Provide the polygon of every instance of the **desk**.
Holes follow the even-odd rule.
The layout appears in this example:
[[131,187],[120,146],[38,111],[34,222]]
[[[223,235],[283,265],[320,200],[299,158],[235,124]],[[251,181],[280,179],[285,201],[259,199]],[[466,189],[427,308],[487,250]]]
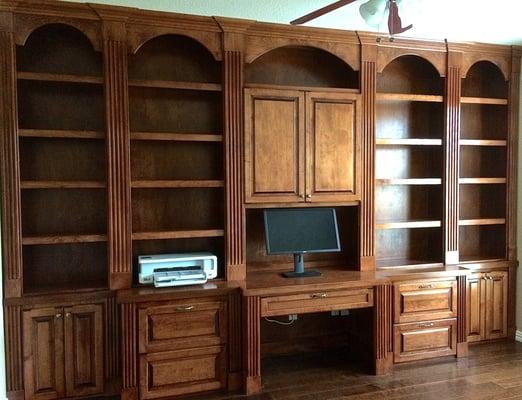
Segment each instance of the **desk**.
[[343,309],[373,308],[374,321],[372,333],[374,337],[373,360],[375,374],[385,374],[391,369],[393,361],[392,346],[392,286],[390,280],[373,272],[361,272],[326,268],[321,270],[323,276],[311,278],[284,278],[274,272],[262,272],[249,275],[245,284],[242,288],[244,321],[244,341],[243,345],[244,361],[244,387],[246,394],[251,395],[260,392],[262,387],[261,368],[261,346],[260,319],[267,316],[276,316],[328,311]]

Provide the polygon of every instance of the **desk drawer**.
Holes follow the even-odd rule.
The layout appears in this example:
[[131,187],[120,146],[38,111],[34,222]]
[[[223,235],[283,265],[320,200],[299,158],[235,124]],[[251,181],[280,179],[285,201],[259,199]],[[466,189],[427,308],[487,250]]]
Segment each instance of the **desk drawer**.
[[139,310],[139,353],[157,352],[217,345],[225,342],[227,333],[226,310],[226,304],[222,301],[214,301],[188,300],[182,303],[171,303],[166,305],[150,306]]
[[441,320],[395,325],[394,330],[394,362],[398,363],[403,362],[419,360],[456,354],[456,319]]
[[455,318],[457,315],[457,281],[455,279],[444,281],[423,281],[399,283],[395,285],[395,300],[394,323],[414,322],[447,318]]
[[226,352],[224,346],[213,346],[204,348],[149,354],[140,356],[140,399],[151,399],[170,396],[176,396],[191,393],[202,392],[224,388],[226,384]]
[[307,293],[274,297],[270,297],[261,299],[261,316],[271,316],[319,312],[343,309],[349,309],[371,307],[373,304],[373,289],[367,288],[362,289],[327,291],[316,291]]

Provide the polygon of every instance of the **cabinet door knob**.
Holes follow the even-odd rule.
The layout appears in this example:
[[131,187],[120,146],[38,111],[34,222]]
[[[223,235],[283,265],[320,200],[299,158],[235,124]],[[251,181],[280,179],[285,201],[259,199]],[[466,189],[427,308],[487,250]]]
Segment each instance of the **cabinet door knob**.
[[71,313],[69,312],[67,312],[65,316],[68,318],[71,317]]
[[311,199],[312,195],[311,197],[311,194],[307,194],[306,197],[307,199]]
[[58,319],[62,317],[62,314],[61,313],[57,313],[55,316],[56,319]]
[[176,308],[179,311],[190,311],[194,309],[194,306],[192,305],[189,305],[185,306],[180,306]]

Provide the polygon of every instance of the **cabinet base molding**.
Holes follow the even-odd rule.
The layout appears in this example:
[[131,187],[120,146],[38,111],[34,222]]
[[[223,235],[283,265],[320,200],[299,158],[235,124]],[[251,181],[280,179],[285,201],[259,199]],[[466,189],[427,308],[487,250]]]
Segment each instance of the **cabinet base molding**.
[[137,388],[125,388],[121,390],[121,400],[137,400],[138,398],[138,393]]
[[245,381],[244,394],[249,395],[261,392],[262,388],[261,376],[249,376],[251,377],[246,377]]
[[522,342],[522,331],[518,330],[517,330],[515,334],[515,340],[519,342]]
[[7,399],[10,400],[23,400],[25,396],[25,394],[24,390],[18,390],[16,391],[8,391],[7,394]]
[[375,375],[385,375],[391,372],[393,367],[393,353],[389,352],[386,357],[387,358],[375,360],[377,361],[375,363],[375,367],[374,371]]
[[463,342],[461,343],[457,343],[456,353],[456,357],[459,358],[467,357],[468,355],[468,344],[467,342]]
[[375,270],[375,256],[362,256],[360,259],[360,270],[363,271],[370,271]]

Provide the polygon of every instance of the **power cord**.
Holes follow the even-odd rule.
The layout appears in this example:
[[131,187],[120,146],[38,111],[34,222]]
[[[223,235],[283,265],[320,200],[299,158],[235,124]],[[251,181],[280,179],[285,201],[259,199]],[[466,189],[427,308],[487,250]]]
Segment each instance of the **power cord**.
[[281,325],[286,326],[292,325],[296,320],[293,320],[286,322],[278,320],[272,319],[265,317],[264,318],[267,322],[274,323]]

